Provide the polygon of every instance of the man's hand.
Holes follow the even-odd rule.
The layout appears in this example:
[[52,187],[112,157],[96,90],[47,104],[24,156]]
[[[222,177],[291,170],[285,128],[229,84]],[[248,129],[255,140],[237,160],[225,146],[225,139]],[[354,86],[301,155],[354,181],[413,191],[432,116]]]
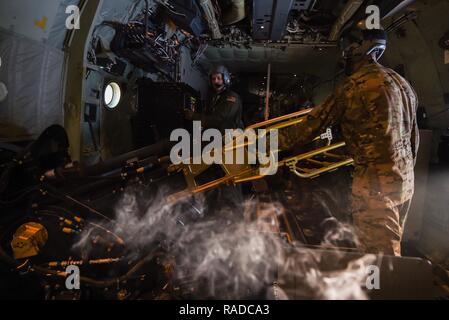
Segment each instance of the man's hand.
[[186,120],[193,120],[194,112],[192,110],[188,109],[184,109],[184,116]]

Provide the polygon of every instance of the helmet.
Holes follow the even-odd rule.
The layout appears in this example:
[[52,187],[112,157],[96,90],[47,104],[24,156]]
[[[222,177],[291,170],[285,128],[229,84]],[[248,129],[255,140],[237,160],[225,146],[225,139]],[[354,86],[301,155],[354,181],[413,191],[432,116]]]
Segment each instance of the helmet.
[[231,83],[231,79],[230,74],[228,70],[225,66],[221,65],[220,65],[210,69],[209,74],[209,80],[213,74],[222,74],[224,85],[227,87],[229,87]]
[[357,60],[361,59],[365,56],[375,53],[377,61],[382,56],[386,48],[387,42],[387,35],[385,31],[382,27],[377,29],[368,29],[365,20],[361,20],[355,25],[351,26],[342,32],[340,39],[339,46],[343,54],[343,59],[348,59]]

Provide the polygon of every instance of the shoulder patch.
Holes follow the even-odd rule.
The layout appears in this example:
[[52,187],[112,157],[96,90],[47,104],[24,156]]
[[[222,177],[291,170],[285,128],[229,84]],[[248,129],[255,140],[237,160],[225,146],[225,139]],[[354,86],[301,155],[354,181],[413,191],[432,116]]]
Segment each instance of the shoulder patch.
[[235,103],[237,99],[235,98],[237,97],[231,96],[227,96],[227,101],[234,103]]

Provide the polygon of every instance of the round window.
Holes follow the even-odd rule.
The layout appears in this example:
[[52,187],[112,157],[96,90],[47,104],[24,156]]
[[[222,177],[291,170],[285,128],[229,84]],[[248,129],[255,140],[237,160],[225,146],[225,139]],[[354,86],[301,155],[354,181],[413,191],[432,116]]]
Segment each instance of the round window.
[[104,101],[106,107],[112,109],[116,107],[119,103],[121,98],[121,90],[119,85],[115,82],[111,82],[106,85],[106,86],[104,90],[104,93],[103,97]]

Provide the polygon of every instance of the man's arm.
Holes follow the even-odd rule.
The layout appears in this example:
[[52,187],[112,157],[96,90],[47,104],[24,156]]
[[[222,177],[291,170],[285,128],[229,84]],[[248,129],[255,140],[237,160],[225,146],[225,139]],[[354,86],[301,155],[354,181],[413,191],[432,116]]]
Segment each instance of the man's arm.
[[337,103],[337,99],[335,95],[331,95],[324,103],[314,108],[305,118],[302,122],[284,129],[280,129],[279,134],[279,146],[281,150],[291,149],[293,147],[297,145],[302,145],[309,142],[324,130],[325,128],[337,123],[341,118],[344,112],[342,103]]
[[193,120],[201,120],[203,127],[208,128],[219,128],[223,126],[223,124],[228,122],[234,119],[239,112],[241,107],[240,97],[233,95],[229,95],[224,98],[226,105],[220,107],[212,114],[196,114],[193,116]]

